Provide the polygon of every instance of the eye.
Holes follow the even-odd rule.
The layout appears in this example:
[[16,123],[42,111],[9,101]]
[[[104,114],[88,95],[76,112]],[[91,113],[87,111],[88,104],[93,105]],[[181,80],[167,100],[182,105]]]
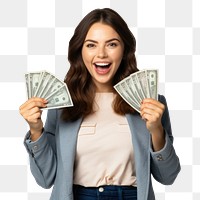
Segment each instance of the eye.
[[112,42],[107,45],[112,48],[113,48],[117,46],[117,43],[116,42]]
[[89,48],[94,48],[95,46],[95,44],[91,43],[86,44],[86,47]]

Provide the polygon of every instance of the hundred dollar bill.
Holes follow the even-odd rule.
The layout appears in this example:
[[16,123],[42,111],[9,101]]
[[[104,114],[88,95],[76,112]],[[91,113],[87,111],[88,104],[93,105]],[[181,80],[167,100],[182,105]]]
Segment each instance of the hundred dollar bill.
[[29,74],[27,74],[29,73],[25,74],[25,78],[26,84],[27,95],[28,99],[31,98],[31,94],[30,81]]
[[48,100],[47,107],[44,109],[49,109],[67,107],[73,106],[73,103],[69,92],[66,84],[57,78],[52,74],[46,71],[41,71],[39,72],[35,72],[27,73],[25,74],[27,95],[29,99],[30,98],[34,96],[36,96],[42,98],[44,98]]
[[29,82],[30,86],[30,89],[31,97],[33,97],[39,85],[40,80],[41,76],[41,72],[31,72],[33,73],[29,73],[30,83]]
[[149,85],[147,78],[147,74],[146,70],[141,70],[143,71],[139,71],[139,73],[136,73],[137,78],[139,82],[141,88],[145,97],[145,98],[149,98],[151,97],[150,94],[149,88],[148,83]]
[[124,80],[126,84],[130,91],[129,95],[133,100],[134,98],[134,100],[138,105],[139,107],[141,102],[141,101],[137,91],[134,84],[133,83],[133,82],[130,76],[129,76],[123,80],[123,82]]
[[131,74],[130,76],[132,80],[133,84],[135,87],[140,99],[140,104],[141,102],[145,97],[144,93],[143,92],[142,87],[141,87],[137,76],[136,73]]
[[58,79],[59,78],[53,77],[52,78],[50,82],[49,80],[49,83],[46,88],[46,89],[41,95],[41,97],[45,98],[47,97],[54,92],[58,91],[63,85],[63,82]]
[[47,106],[48,107],[43,109],[53,109],[58,108],[69,107],[73,106],[73,103],[70,95],[66,84],[64,84],[60,89],[52,93],[49,96],[48,95],[46,99],[48,100]]
[[148,85],[150,93],[150,97],[157,100],[158,98],[157,90],[158,88],[158,71],[156,70],[145,70],[147,71],[147,75]]
[[126,91],[126,87],[124,86],[123,88],[123,83],[121,86],[121,83],[119,83],[114,86],[115,89],[124,100],[133,108],[137,111],[140,112],[140,107],[134,100],[130,98]]
[[38,86],[34,94],[34,96],[40,97],[41,94],[46,87],[46,84],[47,86],[49,80],[51,76],[51,74],[47,73],[49,72],[43,71],[41,73],[40,80],[38,84]]

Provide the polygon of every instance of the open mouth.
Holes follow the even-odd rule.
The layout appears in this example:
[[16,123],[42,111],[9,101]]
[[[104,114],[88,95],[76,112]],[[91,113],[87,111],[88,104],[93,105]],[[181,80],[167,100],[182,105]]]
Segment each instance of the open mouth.
[[94,63],[95,68],[97,73],[102,75],[108,73],[110,70],[111,63]]

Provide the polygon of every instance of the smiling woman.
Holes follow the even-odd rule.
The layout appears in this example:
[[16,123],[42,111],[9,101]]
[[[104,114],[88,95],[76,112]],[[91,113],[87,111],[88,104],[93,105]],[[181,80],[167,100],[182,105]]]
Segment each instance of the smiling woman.
[[157,100],[151,98],[143,99],[140,109],[140,114],[127,104],[115,90],[113,86],[117,83],[131,74],[138,71],[135,57],[136,41],[126,23],[117,12],[108,8],[103,9],[95,9],[86,15],[76,28],[74,34],[69,43],[68,57],[70,64],[70,68],[65,77],[65,82],[69,89],[74,106],[66,108],[52,110],[48,111],[46,122],[44,128],[41,116],[42,112],[40,108],[46,106],[47,100],[40,98],[31,98],[20,107],[20,112],[29,124],[30,130],[25,137],[25,145],[29,153],[31,171],[38,184],[45,188],[53,187],[51,200],[96,200],[101,199],[108,200],[112,199],[135,200],[155,200],[151,179],[152,175],[161,184],[172,184],[180,170],[180,164],[173,145],[173,140],[168,109],[164,96],[160,95]]

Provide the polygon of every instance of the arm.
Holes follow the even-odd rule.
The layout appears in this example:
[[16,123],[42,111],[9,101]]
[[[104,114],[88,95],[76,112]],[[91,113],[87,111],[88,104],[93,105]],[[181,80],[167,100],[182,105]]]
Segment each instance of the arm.
[[169,113],[165,97],[163,96],[159,96],[159,100],[161,103],[165,105],[165,109],[161,119],[163,130],[165,137],[165,142],[164,146],[161,150],[157,151],[153,151],[152,146],[150,147],[151,159],[151,170],[152,174],[157,181],[163,184],[168,185],[173,183],[177,176],[180,171],[180,164],[178,156],[176,154],[175,150],[173,146],[173,138],[174,140],[172,133],[170,120]]
[[56,128],[57,114],[56,110],[49,110],[47,116],[46,122],[42,134],[33,141],[29,140],[32,133],[29,131],[26,136],[24,142],[24,144],[29,154],[30,165],[31,171],[36,181],[41,187],[46,188],[50,188],[54,183],[56,172],[57,165],[56,152],[55,134]]

